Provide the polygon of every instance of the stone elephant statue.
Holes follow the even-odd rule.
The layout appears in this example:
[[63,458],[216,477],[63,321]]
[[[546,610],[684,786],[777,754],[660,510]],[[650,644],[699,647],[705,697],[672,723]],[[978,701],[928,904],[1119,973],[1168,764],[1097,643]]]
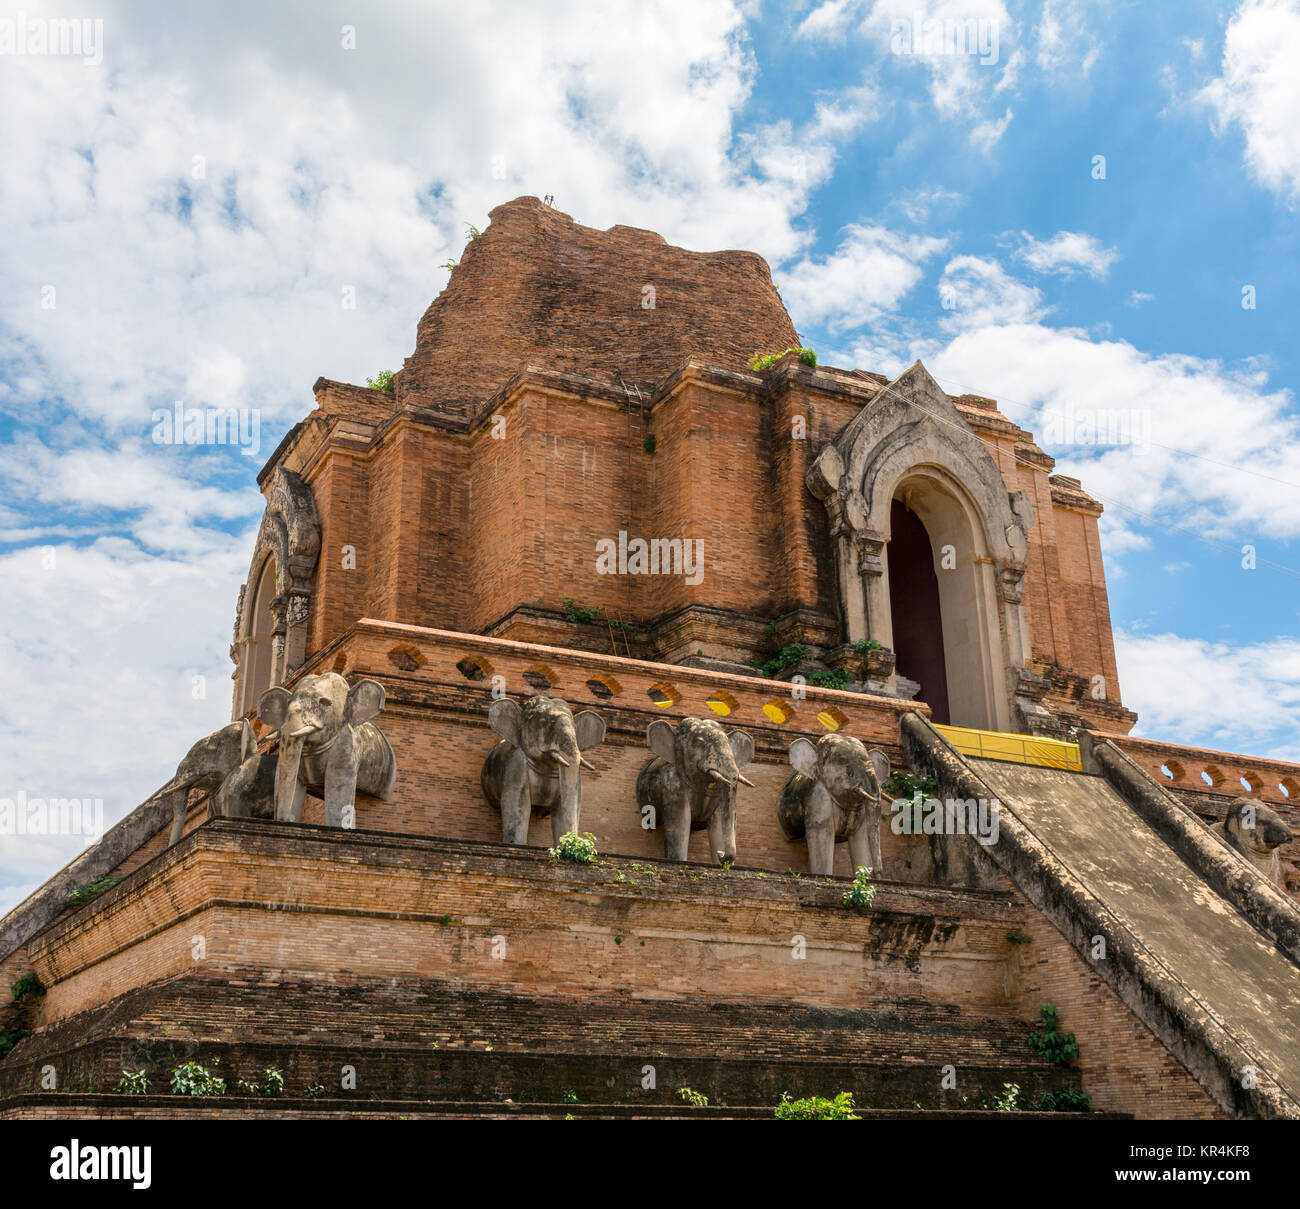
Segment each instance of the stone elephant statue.
[[246,721],[241,720],[229,724],[196,742],[178,765],[175,775],[157,796],[172,795],[173,817],[169,844],[174,844],[181,838],[188,806],[188,791],[198,788],[214,793],[256,750],[256,743],[251,729]]
[[805,738],[796,739],[789,748],[789,760],[795,771],[784,785],[778,805],[778,819],[789,840],[806,839],[811,873],[828,876],[833,873],[835,843],[848,842],[852,868],[867,866],[879,877],[882,869],[880,835],[882,786],[890,774],[889,759],[879,750],[869,749],[857,738],[832,733],[823,736],[815,743]]
[[484,760],[480,778],[483,793],[494,809],[501,811],[503,843],[526,845],[532,815],[550,816],[554,842],[568,832],[578,833],[581,802],[581,768],[593,768],[581,753],[603,743],[606,727],[602,717],[587,709],[575,715],[565,701],[539,694],[519,704],[508,698],[495,701],[489,709],[489,725],[501,737]]
[[298,822],[306,789],[324,798],[327,826],[343,827],[345,809],[354,805],[357,791],[384,801],[391,796],[396,780],[396,760],[390,744],[372,720],[384,707],[386,696],[383,686],[373,679],[362,679],[350,687],[342,675],[333,672],[303,677],[291,693],[283,687],[271,688],[260,697],[257,710],[261,720],[279,731],[280,743],[274,778],[275,820]]
[[728,732],[713,719],[683,718],[675,727],[665,719],[656,719],[647,727],[647,744],[654,755],[639,774],[637,782],[638,805],[653,807],[658,827],[663,831],[665,856],[668,860],[687,861],[690,832],[708,827],[711,851],[719,863],[730,865],[736,857],[736,797],[738,784],[754,785],[739,772],[754,759],[753,738],[741,731]]
[[1223,824],[1216,829],[1232,848],[1244,857],[1275,884],[1285,888],[1280,856],[1275,850],[1293,838],[1291,829],[1275,811],[1259,800],[1237,797],[1231,801]]

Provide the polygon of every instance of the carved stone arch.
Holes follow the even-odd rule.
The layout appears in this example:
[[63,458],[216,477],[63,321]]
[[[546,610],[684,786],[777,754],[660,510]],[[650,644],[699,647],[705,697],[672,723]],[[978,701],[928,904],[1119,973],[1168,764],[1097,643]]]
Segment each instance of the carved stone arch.
[[[249,576],[240,593],[231,655],[236,665],[233,713],[236,718],[248,715],[265,689],[279,684],[302,662],[306,647],[306,626],[310,611],[310,581],[320,552],[320,527],[311,490],[298,474],[277,466],[269,488],[267,505],[254,547]],[[265,611],[267,575],[273,576],[274,591]],[[263,644],[270,642],[269,662],[263,658]],[[270,612],[270,635],[262,633]]]
[[835,547],[845,641],[872,639],[893,650],[888,549],[894,500],[903,499],[920,516],[933,542],[938,540],[953,559],[942,580],[944,645],[950,683],[955,681],[954,721],[990,729],[1051,731],[1055,723],[1035,701],[1047,687],[1027,666],[1031,650],[1022,593],[1029,532],[1035,520],[1032,502],[1024,492],[1009,492],[995,459],[919,361],[882,390],[812,462],[806,485],[827,507]]

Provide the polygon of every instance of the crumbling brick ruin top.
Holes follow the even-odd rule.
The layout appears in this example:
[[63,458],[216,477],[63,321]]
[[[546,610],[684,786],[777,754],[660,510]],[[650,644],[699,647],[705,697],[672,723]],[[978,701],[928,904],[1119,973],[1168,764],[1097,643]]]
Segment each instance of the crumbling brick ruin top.
[[586,227],[533,197],[522,197],[492,209],[489,228],[469,243],[445,290],[431,304],[418,324],[416,348],[394,380],[399,401],[469,415],[530,362],[593,379],[654,385],[693,354],[709,365],[742,370],[753,355],[775,352],[799,343],[763,257],[748,251],[695,252],[670,245],[657,233],[619,225],[604,231]]

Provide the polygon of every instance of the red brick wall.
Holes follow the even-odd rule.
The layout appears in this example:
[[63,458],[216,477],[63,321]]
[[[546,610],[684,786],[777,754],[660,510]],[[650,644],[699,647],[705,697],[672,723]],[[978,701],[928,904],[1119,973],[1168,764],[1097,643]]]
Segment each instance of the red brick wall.
[[1225,1115],[1209,1095],[1080,957],[1053,924],[1016,891],[1025,911],[1024,932],[1032,937],[1032,943],[1017,945],[1012,971],[1012,993],[1024,1018],[1037,1020],[1039,1006],[1048,1002],[1058,1009],[1061,1031],[1074,1033],[1080,1049],[1079,1068],[1095,1109],[1128,1112],[1139,1118],[1174,1119],[1222,1119]]

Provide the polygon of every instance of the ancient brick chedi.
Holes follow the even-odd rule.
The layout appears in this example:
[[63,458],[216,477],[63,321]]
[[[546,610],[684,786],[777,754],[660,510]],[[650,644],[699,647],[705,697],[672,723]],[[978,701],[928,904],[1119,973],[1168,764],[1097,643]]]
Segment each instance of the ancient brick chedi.
[[[193,745],[168,783],[0,921],[0,985],[23,989],[0,1017],[0,1117],[75,1115],[527,1116],[770,1115],[780,1097],[852,1091],[865,1110],[968,1113],[1014,1081],[1028,1105],[1174,1117],[1300,1117],[1300,918],[1294,835],[1300,766],[1129,736],[1136,719],[1120,697],[1097,526],[1101,507],[987,397],[948,395],[919,362],[895,376],[819,364],[802,343],[761,258],[747,252],[692,253],[628,226],[594,231],[530,197],[499,205],[427,312],[390,392],[318,380],[315,408],[287,434],[259,476],[267,506],[236,612],[232,722]],[[199,1100],[167,1094],[179,1063],[221,1064],[232,1094]],[[274,1108],[250,1091],[273,1068],[286,1091]],[[1074,1057],[1048,1034],[1055,1019],[1078,1040]]]
[[[1101,508],[987,398],[947,396],[918,364],[893,383],[872,372],[806,366],[793,355],[758,373],[749,361],[799,344],[764,262],[750,252],[691,253],[630,227],[598,233],[527,197],[497,208],[419,324],[417,346],[388,393],[318,381],[316,411],[289,435],[261,476],[289,543],[260,540],[238,617],[236,713],[249,713],[260,691],[363,617],[582,648],[608,641],[607,621],[634,640],[626,652],[665,662],[742,671],[768,648],[803,647],[811,669],[844,666],[847,644],[870,642],[899,656],[882,681],[891,693],[910,680],[944,722],[1056,733],[1081,721],[1126,733],[1134,719],[1121,705],[1096,522]],[[702,556],[694,573],[606,574],[596,552],[622,535]],[[281,560],[294,564],[291,517],[303,515],[308,558],[323,550],[309,580],[274,581]],[[891,574],[891,559],[909,570],[918,559],[944,574]],[[289,507],[299,482],[308,486],[312,509]],[[573,622],[598,610],[600,628]],[[914,522],[892,534],[893,516]],[[860,484],[871,476],[871,508]],[[908,623],[896,642],[893,618]]]

